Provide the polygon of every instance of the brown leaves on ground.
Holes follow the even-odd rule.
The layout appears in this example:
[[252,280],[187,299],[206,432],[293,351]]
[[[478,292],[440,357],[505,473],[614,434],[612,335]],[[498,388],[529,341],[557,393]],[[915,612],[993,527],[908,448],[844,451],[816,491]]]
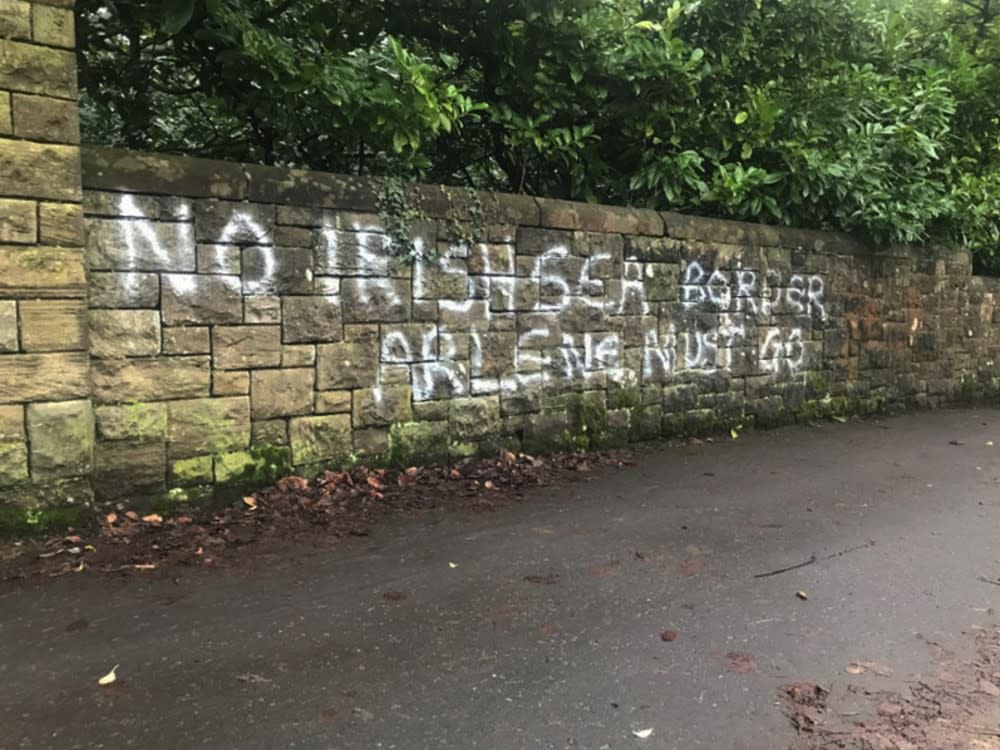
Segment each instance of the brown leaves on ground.
[[562,453],[541,459],[504,450],[494,459],[467,459],[452,465],[387,469],[360,466],[340,471],[327,471],[312,481],[295,475],[283,478],[270,487],[237,499],[221,509],[189,512],[173,517],[121,508],[98,515],[93,529],[75,531],[72,535],[10,543],[11,555],[0,555],[0,580],[38,576],[71,575],[85,570],[116,571],[147,571],[172,565],[212,565],[235,555],[238,550],[270,540],[277,543],[311,535],[317,539],[367,534],[374,523],[386,515],[413,514],[446,507],[490,511],[519,500],[532,488],[589,478],[597,466],[621,467],[632,463],[631,454],[621,451],[594,454]]
[[1000,627],[976,629],[976,655],[970,659],[962,659],[937,647],[938,673],[914,683],[901,693],[849,686],[848,691],[864,700],[863,709],[857,718],[848,718],[854,713],[838,715],[826,690],[812,683],[795,681],[780,690],[784,712],[800,737],[792,750],[825,750],[829,748],[854,748],[876,750],[1000,750],[1000,687]]

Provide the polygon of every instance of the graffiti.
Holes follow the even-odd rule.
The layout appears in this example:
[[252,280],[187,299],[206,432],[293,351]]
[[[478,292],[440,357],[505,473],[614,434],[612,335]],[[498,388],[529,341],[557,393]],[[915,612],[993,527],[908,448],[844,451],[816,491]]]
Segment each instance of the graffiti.
[[[443,247],[440,257],[427,261],[423,237],[414,238],[418,260],[402,274],[395,267],[389,239],[376,223],[355,222],[345,226],[329,220],[312,231],[312,248],[295,251],[309,259],[309,268],[296,267],[297,278],[341,304],[345,323],[378,322],[378,383],[408,381],[416,401],[489,393],[515,394],[533,386],[599,383],[604,376],[641,383],[665,383],[682,373],[733,373],[791,377],[810,366],[810,325],[827,320],[825,279],[817,274],[787,273],[775,268],[717,267],[703,258],[691,258],[671,267],[670,293],[648,294],[654,275],[651,264],[602,250],[582,255],[556,244],[535,255],[518,255],[513,240]],[[148,217],[138,199],[128,194],[119,197],[117,224],[121,245],[115,267],[126,287],[137,288],[141,271],[158,271],[174,296],[196,295],[199,277],[207,275],[246,296],[276,293],[285,251],[275,245],[274,229],[256,213],[236,207],[217,221],[209,245],[198,244],[190,204],[167,222]],[[417,303],[426,311],[423,322],[414,322]]]

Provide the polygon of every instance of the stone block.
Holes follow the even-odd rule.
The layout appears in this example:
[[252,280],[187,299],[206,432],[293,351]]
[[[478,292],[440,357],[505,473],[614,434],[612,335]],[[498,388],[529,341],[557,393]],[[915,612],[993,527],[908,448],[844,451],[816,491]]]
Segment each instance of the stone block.
[[281,352],[280,327],[271,325],[263,326],[239,325],[241,326],[216,326],[212,332],[213,365],[214,369],[246,369],[276,367],[281,365]]
[[343,323],[341,311],[340,298],[335,296],[289,296],[282,299],[282,319],[283,339],[284,343],[326,342],[337,342],[343,338]]
[[11,105],[10,101],[11,97],[10,93],[5,91],[0,91],[0,135],[10,135],[13,131],[13,126],[11,114]]
[[679,291],[680,273],[678,265],[665,263],[646,263],[644,272],[643,287],[646,299],[651,302],[667,301],[671,302],[679,300]]
[[309,414],[313,411],[313,400],[315,372],[312,368],[296,368],[273,370],[256,370],[251,375],[251,411],[253,420]]
[[5,403],[47,401],[86,398],[89,394],[89,357],[85,351],[78,352],[42,354],[10,354],[0,356],[0,404]]
[[31,40],[31,4],[25,0],[0,0],[0,39],[8,39]]
[[505,244],[491,244],[481,243],[470,249],[468,261],[468,273],[474,275],[488,275],[515,276],[515,250],[513,245]]
[[350,415],[326,415],[319,416],[296,417],[289,421],[289,434],[293,464],[300,466],[313,463],[345,460],[353,450]]
[[19,351],[19,332],[17,310],[17,302],[10,300],[8,301],[0,301],[0,352],[6,353]]
[[82,251],[73,249],[50,248],[42,246],[16,247],[0,247],[0,298],[85,298],[87,291]]
[[120,191],[124,185],[136,193],[154,193],[162,195],[201,197],[240,198],[246,195],[248,185],[246,165],[209,159],[195,159],[162,154],[136,152],[90,145],[81,152],[89,189]]
[[87,304],[82,300],[24,300],[17,304],[21,317],[21,348],[27,352],[67,352],[87,348],[87,333],[85,328],[87,317]]
[[343,279],[341,284],[343,317],[344,321],[352,323],[393,322],[404,322],[409,319],[411,299],[409,281],[404,279],[353,277]]
[[79,118],[77,102],[43,96],[13,93],[12,98],[14,136],[40,142],[51,142],[67,144],[75,144],[80,142]]
[[41,244],[62,247],[82,247],[85,243],[84,219],[81,205],[73,203],[61,203],[43,202],[39,204],[38,217],[38,240]]
[[590,231],[591,232],[655,235],[662,235],[664,230],[663,220],[657,212],[651,210],[573,202],[553,199],[538,199],[541,215],[542,226]]
[[289,226],[282,226],[280,225],[276,227],[275,240],[275,244],[280,247],[292,247],[313,248],[315,239],[314,233],[309,229],[303,227]]
[[226,370],[222,371],[216,370],[212,376],[212,396],[233,396],[248,395],[250,391],[250,373],[246,370]]
[[282,318],[281,308],[282,302],[279,297],[272,295],[255,295],[244,297],[244,313],[243,322],[249,324],[276,324],[281,322]]
[[162,271],[174,273],[194,272],[196,268],[196,250],[192,225],[186,222],[161,222],[143,218],[119,218],[89,217],[85,219],[86,231],[87,264],[89,270],[119,270]]
[[109,308],[113,309],[130,308],[156,308],[160,303],[160,285],[159,276],[154,273],[128,272],[89,272],[88,277],[89,306],[93,308]]
[[103,358],[153,356],[159,354],[161,349],[160,334],[160,316],[158,310],[92,310],[87,314],[91,357]]
[[393,459],[404,464],[409,464],[426,461],[448,461],[448,423],[444,421],[439,422],[413,422],[393,425],[390,431],[390,449]]
[[476,335],[473,339],[473,350],[470,358],[471,364],[471,376],[476,377],[505,377],[514,374],[517,338],[514,332],[489,332]]
[[251,429],[249,398],[244,396],[237,397],[209,398],[170,401],[168,405],[168,457],[172,459],[208,454],[216,454],[245,449],[249,446]]
[[62,402],[28,404],[26,414],[27,430],[29,441],[29,461],[31,477],[34,481],[58,478],[86,476],[94,469],[94,416],[90,400],[79,400]]
[[11,486],[25,481],[29,478],[28,463],[28,458],[24,420],[24,407],[20,405],[0,406],[0,486]]
[[252,445],[257,446],[284,446],[288,444],[288,436],[287,421],[283,419],[273,419],[275,420],[255,421],[252,424]]
[[316,389],[321,390],[331,390],[372,387],[377,383],[378,359],[378,348],[363,342],[351,343],[322,344],[318,345],[317,364],[317,376]]
[[312,256],[311,250],[305,248],[287,247],[253,246],[243,250],[242,277],[243,294],[308,294],[313,289]]
[[518,255],[538,256],[555,249],[562,249],[568,251],[573,245],[572,241],[573,237],[572,232],[521,226],[517,231],[516,251]]
[[352,406],[352,391],[348,390],[341,390],[337,391],[320,391],[315,394],[315,411],[320,414],[345,413],[350,413]]
[[439,335],[435,325],[422,323],[406,323],[383,327],[380,351],[381,362],[401,364],[438,360],[439,355]]
[[472,398],[458,398],[450,401],[448,418],[449,430],[452,439],[464,440],[482,437],[498,433],[500,425],[499,396],[485,396]]
[[346,276],[364,276],[385,277],[389,276],[389,261],[391,256],[388,237],[383,234],[371,232],[341,231],[332,229],[324,229],[316,238],[314,249],[317,275]]
[[[209,395],[211,382],[210,358],[206,356],[179,356],[144,359],[115,359],[93,360],[91,370],[94,398],[97,403],[115,403],[127,401],[148,401],[189,398]],[[86,383],[86,372],[81,379]]]
[[408,385],[355,390],[353,396],[352,420],[354,428],[388,425],[398,422],[406,422],[412,420],[412,390]]
[[255,245],[270,245],[274,243],[275,207],[271,205],[210,200],[203,200],[195,203],[195,231],[198,242]]
[[163,353],[169,355],[184,355],[207,354],[211,352],[209,327],[199,327],[189,326],[187,327],[173,327],[163,328],[161,332]]
[[33,201],[0,198],[0,243],[15,244],[34,244],[38,241],[37,222],[37,204]]
[[205,274],[242,275],[242,250],[238,246],[201,244],[196,246],[196,265],[199,273]]
[[94,410],[98,435],[102,440],[109,441],[153,442],[162,441],[166,438],[167,406],[164,402],[135,402],[126,404],[97,406]]
[[69,49],[75,48],[75,21],[72,7],[57,7],[47,4],[40,4],[36,2],[32,4],[32,34],[35,41],[40,44]]
[[[57,50],[32,44],[13,41],[0,41],[0,89],[52,96],[77,101],[77,63],[75,53],[71,51]],[[77,172],[77,190],[81,183]],[[0,155],[0,164],[4,164],[4,158]],[[5,184],[4,180],[0,179],[0,184]]]
[[98,442],[95,451],[95,468],[94,481],[98,499],[105,500],[133,497],[137,494],[152,494],[164,491],[167,465],[165,443],[161,441],[140,443],[120,442]]
[[463,300],[468,297],[469,283],[466,259],[440,257],[432,260],[419,260],[415,266],[413,284],[413,297],[419,299],[440,299]]
[[283,345],[281,356],[281,368],[314,367],[316,360],[316,348],[312,345]]
[[162,279],[161,307],[164,324],[169,325],[201,325],[242,323],[243,303],[238,277],[197,275],[164,274]]

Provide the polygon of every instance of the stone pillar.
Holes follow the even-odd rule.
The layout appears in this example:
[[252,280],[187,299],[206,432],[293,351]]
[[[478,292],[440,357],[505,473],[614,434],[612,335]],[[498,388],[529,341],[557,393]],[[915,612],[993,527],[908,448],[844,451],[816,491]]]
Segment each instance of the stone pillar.
[[90,501],[94,434],[86,327],[86,294],[83,226],[73,0],[0,0],[0,509],[7,518],[19,502],[28,506],[80,504]]

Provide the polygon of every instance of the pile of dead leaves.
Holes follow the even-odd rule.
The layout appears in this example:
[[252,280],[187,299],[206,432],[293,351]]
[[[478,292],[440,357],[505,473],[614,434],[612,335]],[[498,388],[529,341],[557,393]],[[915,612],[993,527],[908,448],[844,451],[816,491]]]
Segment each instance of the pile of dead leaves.
[[124,506],[100,516],[92,529],[75,531],[69,535],[5,544],[0,553],[0,580],[38,576],[57,576],[88,571],[144,571],[175,565],[217,564],[241,549],[269,540],[275,541],[311,535],[331,538],[365,534],[380,517],[447,508],[491,510],[522,499],[531,488],[589,478],[597,468],[631,465],[631,455],[623,451],[594,454],[564,453],[541,458],[503,451],[494,459],[470,459],[448,466],[411,467],[398,470],[358,466],[345,471],[328,471],[312,481],[296,476],[285,477],[272,486],[238,499],[222,508],[166,517],[159,514],[141,514]]
[[[784,712],[800,737],[792,750],[828,750],[835,748],[868,750],[1000,750],[1000,627],[974,628],[976,652],[972,658],[962,658],[932,642],[928,642],[935,655],[937,674],[909,685],[905,691],[872,690],[856,685],[848,685],[847,692],[861,700],[860,710],[841,715],[833,708],[829,693],[823,688],[808,682],[790,683],[782,688],[781,695]],[[849,667],[848,674],[858,673]]]

